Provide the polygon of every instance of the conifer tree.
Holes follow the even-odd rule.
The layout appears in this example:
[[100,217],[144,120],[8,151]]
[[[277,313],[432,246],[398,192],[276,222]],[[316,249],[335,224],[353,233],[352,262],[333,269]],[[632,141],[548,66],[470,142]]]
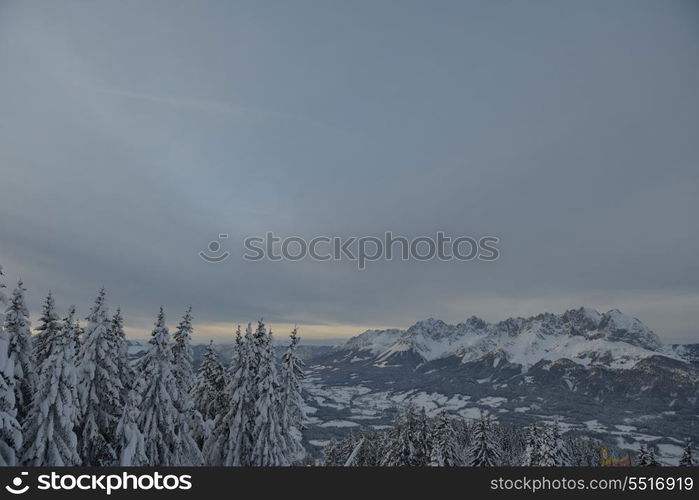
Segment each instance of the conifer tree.
[[568,441],[568,444],[571,451],[571,465],[579,467],[583,466],[587,467],[598,466],[600,465],[600,448],[605,444],[596,439],[587,437],[575,437]]
[[356,436],[352,431],[340,441],[333,440],[328,444],[324,450],[324,462],[326,466],[336,466],[352,467],[364,465],[360,461],[363,448],[366,442],[365,436]]
[[115,313],[111,319],[110,327],[111,329],[111,335],[116,345],[116,351],[118,355],[116,359],[118,372],[122,387],[122,405],[125,405],[128,398],[128,394],[134,385],[135,373],[129,361],[128,348],[126,341],[124,329],[124,321],[121,313],[121,309],[117,308]]
[[336,439],[332,439],[323,449],[323,464],[328,467],[339,466],[343,464],[342,460],[343,458],[340,453],[339,444]]
[[431,451],[429,440],[429,431],[425,413],[413,405],[408,405],[397,417],[395,425],[389,432],[385,455],[382,463],[386,466],[425,466],[429,464]]
[[55,303],[52,293],[49,291],[42,308],[42,315],[39,319],[39,324],[34,344],[35,362],[37,366],[42,366],[47,356],[47,345],[54,334],[61,329],[60,318],[56,312]]
[[176,427],[179,438],[177,455],[180,465],[202,465],[203,457],[195,438],[195,429],[204,430],[201,415],[194,410],[190,394],[193,376],[192,364],[193,354],[191,344],[191,338],[193,330],[192,325],[191,306],[186,311],[173,336],[173,372],[177,385],[177,397],[175,405],[179,412],[179,416]]
[[639,451],[637,455],[637,465],[642,467],[649,466],[651,461],[650,454],[645,444],[642,443],[640,446]]
[[138,387],[135,387],[127,393],[126,402],[121,418],[116,429],[116,448],[118,453],[120,466],[146,466],[149,462],[146,453],[146,445],[144,437],[139,427],[140,403],[140,396],[138,392]]
[[205,421],[213,421],[217,415],[223,414],[226,409],[227,402],[225,393],[227,382],[225,370],[218,357],[211,341],[204,355],[202,363],[198,369],[194,384],[191,390],[191,395],[194,409],[199,412]]
[[53,301],[50,294],[45,304],[42,318],[43,352],[43,361],[39,368],[38,382],[35,396],[26,420],[24,431],[26,438],[23,453],[23,463],[32,466],[76,466],[82,464],[78,449],[78,441],[74,428],[79,416],[74,342],[73,333],[70,329],[58,327],[57,318],[53,309]]
[[183,317],[173,335],[173,344],[174,372],[180,393],[184,395],[189,394],[192,384],[193,373],[192,368],[193,351],[191,345],[191,336],[193,331],[192,322],[191,307],[188,307]]
[[150,348],[142,360],[141,365],[142,386],[139,391],[142,400],[139,424],[145,440],[149,466],[170,466],[199,465],[203,462],[201,455],[189,431],[187,420],[188,416],[184,413],[179,405],[180,397],[177,381],[174,375],[174,362],[169,332],[165,322],[165,314],[161,306],[149,343]]
[[691,441],[687,441],[686,445],[683,451],[683,454],[679,462],[679,466],[693,466],[694,464],[692,453],[691,445]]
[[432,432],[432,445],[430,465],[435,466],[442,467],[446,466],[450,467],[463,465],[463,460],[458,446],[456,434],[452,423],[446,412],[442,411],[439,415],[436,423]]
[[[4,266],[0,265],[0,305],[7,306],[8,302],[8,298],[6,292],[6,286],[4,282],[4,274],[3,267]],[[0,312],[0,316],[3,321],[0,324],[4,324],[4,314]]]
[[[15,398],[14,377],[14,362],[9,358],[10,341],[8,333],[3,328],[5,314],[0,312],[0,466],[14,466],[18,464],[18,457],[22,444],[22,431],[16,417],[17,413]],[[0,305],[7,306],[7,297],[4,291],[5,286],[2,280],[3,273],[0,265]]]
[[29,313],[25,303],[24,294],[25,290],[21,279],[13,292],[7,309],[4,323],[5,329],[9,337],[9,357],[14,365],[14,379],[13,383],[17,410],[17,419],[21,426],[25,421],[37,384],[37,369],[33,349],[29,317]]
[[352,449],[348,457],[343,465],[346,467],[354,467],[359,465],[359,458],[361,454],[365,441],[365,437],[360,437],[356,442],[352,442]]
[[301,460],[305,454],[305,450],[302,444],[302,438],[301,431],[305,417],[301,392],[301,381],[304,377],[303,367],[304,363],[298,356],[297,347],[300,340],[296,326],[290,334],[291,341],[282,358],[281,376],[282,428],[287,442],[286,444],[291,461]]
[[73,342],[74,351],[77,357],[80,354],[82,341],[82,329],[76,316],[76,309],[74,305],[68,307],[68,314],[63,320],[62,329],[66,331]]
[[165,314],[161,306],[149,343],[149,349],[141,361],[140,366],[140,381],[139,394],[141,398],[141,410],[138,423],[144,437],[146,448],[146,454],[149,466],[172,466],[177,465],[176,451],[178,447],[176,429],[178,413],[175,403],[177,396],[177,384],[173,372],[173,358],[169,332],[165,324]]
[[223,413],[216,418],[212,434],[205,447],[205,454],[209,465],[239,466],[247,466],[252,465],[252,452],[254,441],[253,433],[255,412],[255,404],[253,386],[255,381],[253,371],[253,362],[252,358],[254,338],[250,324],[248,324],[244,340],[241,334],[240,326],[237,327],[233,356],[229,369],[228,381],[225,391],[227,402]]
[[540,428],[539,430],[533,422],[526,430],[526,442],[524,462],[523,466],[539,466],[541,462],[541,449],[542,445],[540,435]]
[[381,465],[381,461],[383,457],[383,435],[372,429],[368,429],[361,432],[362,443],[354,460],[355,466],[370,466],[375,467]]
[[[194,412],[191,406],[175,406],[178,410],[176,425],[177,439],[177,447],[175,451],[175,456],[177,465],[182,466],[201,466],[204,462],[203,456],[195,437],[194,429],[198,428],[202,423],[194,419],[199,416],[198,412]],[[179,400],[181,405],[181,397]]]
[[[0,466],[14,466],[18,465],[18,457],[20,453],[22,444],[22,431],[16,418],[15,395],[12,387],[8,382],[10,378],[3,373],[0,373]],[[6,349],[9,341],[5,332],[0,327],[0,350]],[[0,365],[7,362],[0,353]]]
[[257,359],[255,386],[257,390],[255,402],[255,419],[253,431],[252,465],[259,466],[280,466],[289,465],[289,460],[285,437],[283,431],[280,410],[281,405],[278,387],[275,358],[272,343],[272,333],[267,334],[264,323],[260,320],[255,334]]
[[539,465],[544,466],[569,466],[571,461],[565,442],[562,438],[559,425],[556,421],[554,424],[545,427],[543,431],[543,438],[541,442],[540,453],[540,461]]
[[482,413],[480,418],[475,424],[472,447],[469,452],[470,460],[469,465],[475,467],[490,467],[498,465],[499,455],[497,444],[493,438],[492,425],[490,417],[487,413]]
[[220,362],[214,349],[212,340],[205,353],[203,361],[198,370],[190,394],[190,398],[192,406],[192,433],[195,440],[202,450],[206,442],[212,434],[216,417],[225,413],[227,406],[225,391],[227,381],[224,368]]
[[84,333],[84,339],[79,357],[78,382],[81,415],[79,429],[79,449],[83,465],[88,466],[103,466],[114,465],[119,461],[114,447],[116,427],[121,417],[123,409],[123,387],[119,371],[119,347],[111,326],[106,303],[105,290],[101,289],[87,318],[88,324]]
[[648,454],[649,458],[648,459],[648,466],[657,467],[661,465],[658,461],[655,454],[655,450],[651,448],[651,449],[648,450]]
[[540,448],[539,453],[540,459],[539,466],[555,466],[555,458],[553,455],[553,450],[554,446],[552,433],[548,424],[544,424],[541,430]]

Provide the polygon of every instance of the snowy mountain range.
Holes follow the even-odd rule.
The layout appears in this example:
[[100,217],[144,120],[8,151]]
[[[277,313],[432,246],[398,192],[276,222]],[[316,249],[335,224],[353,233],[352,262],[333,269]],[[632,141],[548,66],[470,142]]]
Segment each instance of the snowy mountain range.
[[447,357],[456,356],[464,363],[476,361],[488,355],[492,356],[496,363],[503,361],[513,365],[520,365],[524,372],[541,361],[570,360],[583,366],[603,366],[611,368],[630,368],[641,360],[658,355],[685,362],[680,350],[664,347],[656,335],[639,320],[614,310],[601,314],[593,309],[581,308],[558,315],[547,313],[528,318],[511,318],[492,325],[475,316],[462,323],[451,325],[432,318],[418,322],[406,330],[369,330],[351,339],[336,350],[353,354],[351,362],[370,361],[374,366],[382,368],[395,364],[428,362]]
[[432,318],[418,322],[406,330],[369,330],[309,361],[309,412],[317,421],[317,441],[334,436],[345,428],[366,425],[381,427],[391,418],[393,407],[405,403],[414,403],[435,414],[443,409],[467,417],[477,417],[481,409],[487,409],[502,421],[523,425],[534,420],[558,420],[566,430],[597,435],[614,446],[632,449],[640,441],[664,445],[668,456],[673,456],[687,437],[699,440],[699,359],[697,345],[663,345],[655,333],[640,321],[617,310],[600,313],[592,309],[580,308],[557,314],[546,313],[527,318],[510,318],[493,324],[475,317],[455,325]]
[[[565,431],[596,437],[617,448],[636,449],[641,442],[652,444],[667,463],[675,463],[688,436],[699,443],[699,344],[664,345],[653,331],[637,319],[616,310],[600,313],[587,307],[556,314],[546,313],[527,318],[511,318],[492,324],[474,316],[456,325],[431,318],[417,322],[407,329],[369,330],[334,347],[301,344],[299,352],[307,367],[304,396],[309,419],[304,435],[308,450],[317,454],[331,438],[340,438],[350,430],[365,426],[380,429],[390,425],[399,407],[407,403],[417,404],[433,417],[442,410],[467,418],[477,418],[482,410],[487,410],[499,421],[519,426],[556,420]],[[128,341],[131,361],[141,358],[149,346],[145,341]],[[231,342],[213,345],[222,363],[229,364],[234,346]],[[206,344],[193,346],[195,368],[199,365],[206,349]],[[276,347],[278,358],[285,346]]]

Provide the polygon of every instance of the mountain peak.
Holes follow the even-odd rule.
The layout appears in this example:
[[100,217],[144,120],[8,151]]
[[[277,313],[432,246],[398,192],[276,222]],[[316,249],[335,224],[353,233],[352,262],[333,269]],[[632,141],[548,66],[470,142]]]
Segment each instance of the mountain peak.
[[600,331],[604,332],[609,340],[625,342],[652,350],[657,350],[661,348],[662,344],[656,334],[640,321],[636,318],[625,314],[617,309],[612,309],[603,315],[598,327]]
[[555,360],[565,358],[586,366],[590,364],[603,364],[607,366],[629,367],[639,360],[651,355],[661,354],[662,344],[656,335],[639,320],[614,309],[602,314],[594,309],[582,307],[568,310],[561,314],[545,313],[527,318],[515,317],[492,324],[474,316],[461,323],[454,325],[431,317],[417,322],[405,330],[371,330],[351,339],[339,349],[369,351],[374,355],[387,359],[398,354],[427,361],[450,356],[460,356],[464,362],[477,359],[496,349],[501,351],[513,363],[522,365],[525,369],[541,359]]

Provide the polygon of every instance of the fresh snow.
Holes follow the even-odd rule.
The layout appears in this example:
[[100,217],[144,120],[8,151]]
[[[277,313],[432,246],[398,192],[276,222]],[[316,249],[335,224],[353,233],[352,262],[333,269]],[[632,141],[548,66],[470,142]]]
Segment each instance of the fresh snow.
[[347,420],[331,420],[319,425],[322,427],[356,427],[361,424]]
[[637,362],[650,356],[659,355],[682,361],[679,351],[662,346],[655,334],[638,320],[615,309],[603,314],[588,308],[568,311],[561,315],[545,314],[530,318],[512,318],[496,324],[489,324],[477,318],[472,318],[463,323],[452,325],[431,318],[417,323],[406,330],[371,330],[351,339],[336,349],[340,353],[347,351],[353,352],[349,361],[354,362],[373,360],[373,366],[381,368],[397,366],[393,360],[400,355],[411,352],[428,361],[450,356],[460,356],[463,363],[477,361],[489,353],[497,352],[491,363],[495,369],[505,361],[522,366],[525,371],[541,360],[554,361],[565,358],[583,366],[601,365],[615,369],[627,369],[633,367]]

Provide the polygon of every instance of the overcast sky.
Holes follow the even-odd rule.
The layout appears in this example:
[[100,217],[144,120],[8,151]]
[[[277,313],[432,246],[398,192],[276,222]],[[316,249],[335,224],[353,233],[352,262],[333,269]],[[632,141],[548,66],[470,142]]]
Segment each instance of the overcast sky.
[[[200,340],[231,333],[233,326],[262,316],[281,334],[296,322],[308,339],[355,335],[367,327],[405,327],[430,315],[455,323],[475,314],[490,321],[586,305],[604,311],[616,307],[645,321],[664,341],[699,342],[699,3],[692,1],[435,1],[315,1],[152,1],[0,2],[0,258],[9,288],[22,276],[35,323],[41,300],[51,288],[62,311],[73,302],[83,317],[100,286],[106,286],[111,306],[122,305],[131,336],[146,336],[161,303],[174,325],[188,303],[194,307]],[[411,237],[443,230],[453,235],[494,235],[500,238],[501,259],[495,262],[376,262],[360,273],[353,262],[245,262],[241,239],[271,231],[281,235],[379,235],[388,230]],[[222,231],[231,234],[224,244],[233,256],[219,265],[205,264],[196,254]]]

